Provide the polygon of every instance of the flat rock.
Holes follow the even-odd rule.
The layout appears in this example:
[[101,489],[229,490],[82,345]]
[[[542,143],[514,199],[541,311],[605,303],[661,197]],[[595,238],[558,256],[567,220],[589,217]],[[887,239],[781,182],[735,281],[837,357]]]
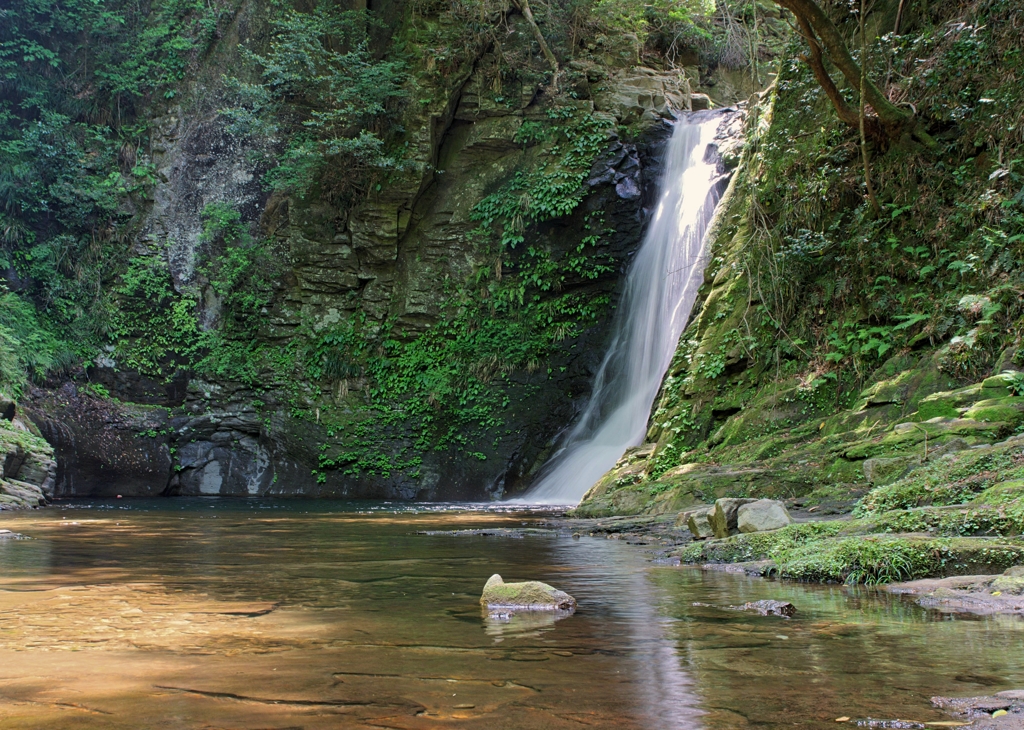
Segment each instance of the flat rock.
[[1016,566],[999,575],[973,575],[919,580],[890,584],[884,588],[887,592],[915,596],[917,603],[923,607],[942,611],[968,613],[980,615],[1003,614],[1024,615],[1024,595],[1019,594],[1022,589],[1021,566]]
[[504,609],[554,611],[575,611],[576,601],[572,596],[545,583],[536,581],[505,583],[499,574],[495,574],[486,582],[480,601],[484,605],[489,609]]
[[779,529],[792,523],[792,518],[781,501],[767,499],[762,499],[739,506],[737,513],[737,528],[742,533],[748,533]]

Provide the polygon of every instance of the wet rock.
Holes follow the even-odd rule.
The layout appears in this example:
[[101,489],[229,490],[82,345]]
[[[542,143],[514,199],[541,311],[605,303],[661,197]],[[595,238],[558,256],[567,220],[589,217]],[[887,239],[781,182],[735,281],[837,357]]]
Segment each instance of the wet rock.
[[766,616],[779,616],[789,618],[796,614],[797,610],[792,603],[774,600],[761,600],[753,602],[749,602],[739,606],[733,606],[729,609],[736,610],[740,610],[755,611],[761,615]]
[[738,511],[741,506],[758,500],[748,498],[723,498],[716,500],[714,508],[709,513],[707,518],[715,537],[724,538],[738,529],[737,518]]
[[51,445],[56,462],[54,490],[57,496],[112,496],[119,494],[138,496],[157,496],[165,490],[172,472],[168,430],[168,410],[164,407],[132,404],[97,397],[81,391],[71,382],[54,391],[33,390],[24,411]]
[[742,533],[748,533],[779,529],[793,522],[789,513],[782,502],[776,500],[762,499],[745,504],[740,505],[737,511],[737,528]]
[[1000,692],[990,696],[960,697],[931,697],[932,705],[948,712],[955,717],[970,721],[971,727],[983,730],[1018,730],[1024,727],[1024,690],[1017,689]]
[[949,612],[960,612],[980,615],[1007,614],[1024,615],[1024,566],[1014,566],[999,575],[971,575],[932,579],[925,579],[891,584],[885,587],[889,593],[916,596],[916,602],[923,607]]
[[490,609],[507,609],[557,611],[573,611],[576,607],[576,601],[572,596],[547,584],[537,581],[531,581],[512,583],[505,583],[499,574],[495,574],[486,582],[480,602]]

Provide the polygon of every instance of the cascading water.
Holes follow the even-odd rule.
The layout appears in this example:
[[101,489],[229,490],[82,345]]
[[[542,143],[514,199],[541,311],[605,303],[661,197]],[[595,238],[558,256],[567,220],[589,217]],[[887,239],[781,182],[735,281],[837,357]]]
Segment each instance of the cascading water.
[[678,122],[669,143],[657,210],[627,275],[624,292],[612,326],[613,333],[610,345],[596,376],[589,402],[557,451],[542,470],[539,480],[521,501],[537,504],[577,504],[594,483],[615,465],[626,449],[641,444],[645,436],[650,410],[703,280],[705,234],[719,196],[716,181],[716,166],[704,159],[722,118]]

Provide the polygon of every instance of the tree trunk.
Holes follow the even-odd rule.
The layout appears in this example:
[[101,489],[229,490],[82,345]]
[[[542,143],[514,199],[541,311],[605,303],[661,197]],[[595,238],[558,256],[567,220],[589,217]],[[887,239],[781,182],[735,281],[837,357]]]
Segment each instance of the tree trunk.
[[530,26],[535,38],[539,45],[542,53],[552,69],[552,86],[556,91],[558,86],[559,65],[557,59],[545,40],[541,31],[534,18],[529,4],[529,0],[513,0],[514,4],[520,9],[524,17]]
[[[888,139],[897,139],[905,132],[910,132],[927,146],[933,148],[937,145],[917,122],[914,115],[890,102],[869,77],[865,74],[862,81],[862,70],[852,56],[840,31],[814,0],[774,0],[777,4],[793,13],[800,24],[802,32],[811,46],[811,55],[807,60],[819,82],[845,122],[849,123],[849,116],[843,113],[849,107],[841,97],[824,68],[821,53],[822,46],[831,60],[853,89],[863,89],[863,103],[870,105],[874,112],[881,130]],[[859,115],[855,114],[854,126],[859,126]]]

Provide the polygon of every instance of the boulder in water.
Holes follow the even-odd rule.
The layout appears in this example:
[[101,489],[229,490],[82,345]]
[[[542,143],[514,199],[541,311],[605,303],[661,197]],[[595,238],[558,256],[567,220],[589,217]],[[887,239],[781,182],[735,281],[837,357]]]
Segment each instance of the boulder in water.
[[781,501],[767,499],[761,499],[739,506],[737,513],[737,527],[741,533],[748,533],[778,529],[789,525],[793,520]]
[[744,610],[755,611],[764,616],[779,616],[787,618],[791,617],[796,614],[797,610],[792,603],[774,600],[760,600],[753,602],[749,602],[740,606],[729,607],[734,610]]
[[758,500],[747,498],[723,498],[716,500],[714,508],[707,517],[716,538],[725,538],[737,529],[737,512],[742,505]]
[[576,601],[572,596],[547,584],[537,581],[531,581],[512,583],[505,583],[499,574],[495,574],[486,582],[480,602],[490,609],[508,609],[554,611],[573,611],[576,607]]

